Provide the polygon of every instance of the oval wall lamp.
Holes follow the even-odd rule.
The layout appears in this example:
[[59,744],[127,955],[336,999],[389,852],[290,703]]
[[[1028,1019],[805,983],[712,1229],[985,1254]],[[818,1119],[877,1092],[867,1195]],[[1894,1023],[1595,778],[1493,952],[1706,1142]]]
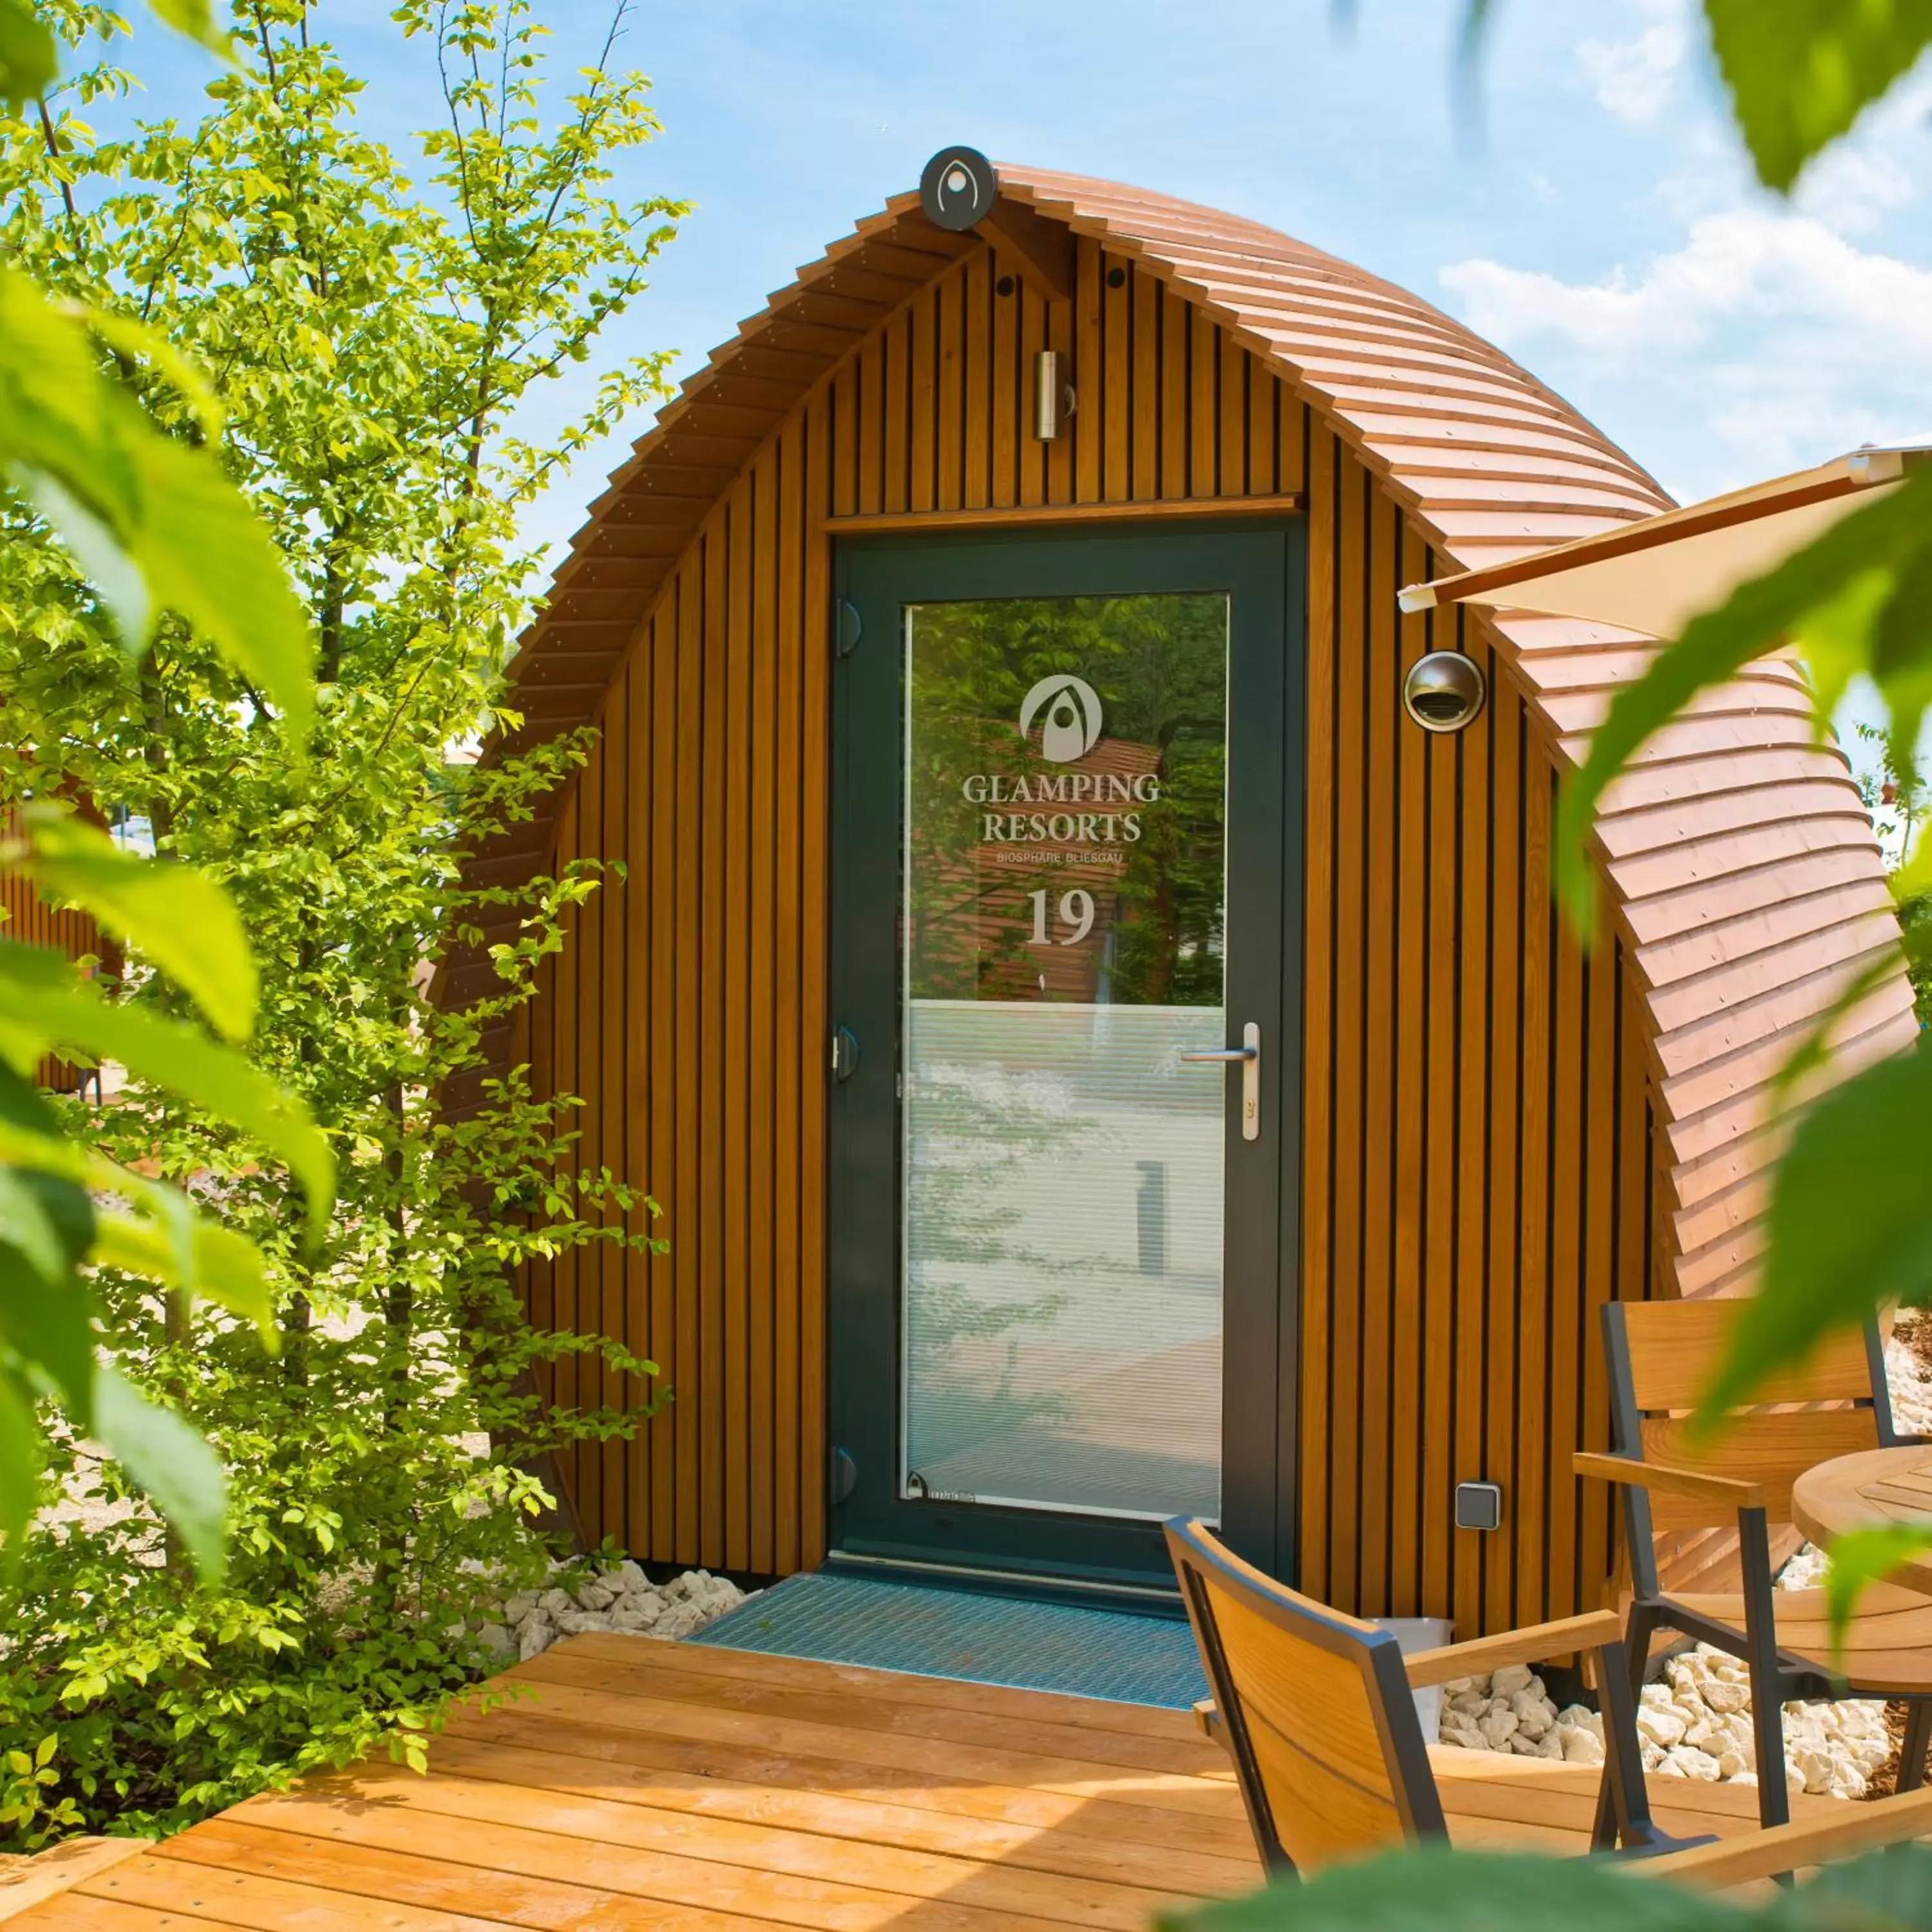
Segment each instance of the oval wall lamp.
[[1426,654],[1412,667],[1403,683],[1402,702],[1409,718],[1424,730],[1434,734],[1450,733],[1465,728],[1480,714],[1486,698],[1486,682],[1481,670],[1472,659],[1458,652],[1438,651]]

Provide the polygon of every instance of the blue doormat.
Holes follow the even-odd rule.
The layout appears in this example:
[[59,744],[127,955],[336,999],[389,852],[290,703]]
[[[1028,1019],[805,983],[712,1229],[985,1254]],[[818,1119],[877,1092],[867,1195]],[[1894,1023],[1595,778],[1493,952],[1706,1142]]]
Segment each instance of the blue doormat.
[[1190,1627],[1184,1620],[839,1574],[797,1574],[764,1591],[686,1640],[695,1643],[1144,1705],[1186,1708],[1208,1694]]

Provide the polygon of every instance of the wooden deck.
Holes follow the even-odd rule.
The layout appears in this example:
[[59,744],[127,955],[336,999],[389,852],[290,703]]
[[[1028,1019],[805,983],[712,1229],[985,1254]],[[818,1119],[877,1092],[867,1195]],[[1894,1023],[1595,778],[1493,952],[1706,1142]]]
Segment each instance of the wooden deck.
[[[258,1798],[102,1871],[10,1921],[8,1928],[70,1932],[478,1932],[505,1926],[581,1932],[665,1928],[683,1931],[1046,1932],[1066,1926],[1137,1932],[1157,1908],[1252,1888],[1260,1873],[1226,1761],[1181,1713],[622,1636],[572,1639],[496,1682],[517,1694],[494,1711],[463,1710],[433,1748],[429,1776],[376,1764]],[[1593,1772],[1448,1749],[1436,1761],[1460,1841],[1581,1850],[1596,1788]],[[1684,1834],[1753,1829],[1753,1792],[1658,1780],[1653,1798],[1668,1828]],[[1537,1827],[1498,1822],[1533,1792]],[[1834,1801],[1796,1800],[1800,1817]]]

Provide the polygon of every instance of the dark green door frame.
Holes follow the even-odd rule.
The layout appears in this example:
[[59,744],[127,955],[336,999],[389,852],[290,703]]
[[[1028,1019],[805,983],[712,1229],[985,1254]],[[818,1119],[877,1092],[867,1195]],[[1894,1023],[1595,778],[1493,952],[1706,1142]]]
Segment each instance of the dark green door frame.
[[903,607],[959,599],[1227,591],[1230,604],[1226,1008],[1231,1042],[1251,1019],[1263,1029],[1262,1131],[1256,1142],[1240,1137],[1238,1076],[1228,1080],[1224,1270],[1222,1525],[1232,1546],[1274,1575],[1292,1579],[1295,1546],[1305,663],[1304,526],[1295,519],[1149,532],[1142,528],[842,539],[834,556],[837,660],[833,685],[830,1017],[843,1058],[830,1091],[828,1208],[832,1551],[874,1559],[919,1561],[1072,1580],[1172,1586],[1157,1524],[899,1497],[900,906],[903,799]]

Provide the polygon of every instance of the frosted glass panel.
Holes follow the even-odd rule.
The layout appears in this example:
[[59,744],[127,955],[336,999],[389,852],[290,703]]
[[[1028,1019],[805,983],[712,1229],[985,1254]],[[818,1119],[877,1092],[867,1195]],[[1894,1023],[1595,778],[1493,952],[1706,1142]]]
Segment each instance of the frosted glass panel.
[[1179,1060],[1181,1049],[1222,1043],[1220,1009],[915,1000],[909,1013],[907,1094],[907,1493],[1145,1516],[1219,1510],[1224,1071]]
[[1218,1512],[1220,1436],[1222,1168],[1228,1073],[1180,1055],[1222,1046],[1227,598],[1216,593],[924,604],[907,611],[907,830],[904,895],[902,1495],[1145,1518]]

